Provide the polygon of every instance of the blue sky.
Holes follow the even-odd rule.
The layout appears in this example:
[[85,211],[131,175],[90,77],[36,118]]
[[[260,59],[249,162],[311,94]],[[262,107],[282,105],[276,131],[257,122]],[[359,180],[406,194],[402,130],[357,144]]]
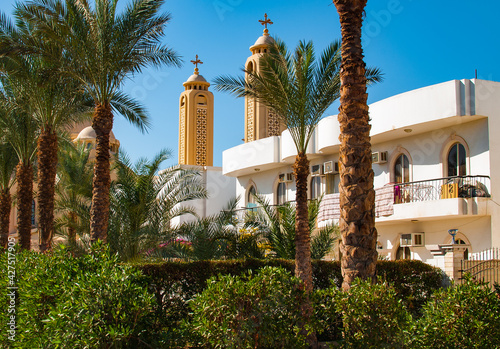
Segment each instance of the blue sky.
[[[189,62],[198,54],[203,63],[199,71],[210,83],[218,75],[239,75],[246,59],[250,54],[249,48],[262,33],[263,28],[258,21],[266,12],[274,24],[269,27],[271,35],[280,37],[291,49],[301,40],[312,40],[318,53],[330,42],[340,38],[340,26],[336,10],[329,0],[264,0],[167,0],[162,10],[172,13],[172,20],[166,29],[164,42],[179,53],[184,59],[183,68],[164,68],[147,70],[127,81],[124,90],[147,106],[152,126],[148,134],[142,134],[119,115],[115,117],[114,132],[122,147],[134,160],[144,156],[151,158],[162,148],[171,149],[172,157],[165,165],[177,164],[178,158],[178,111],[179,95],[184,89],[182,85],[193,72],[194,66]],[[394,95],[429,85],[455,79],[474,78],[475,68],[479,78],[500,81],[500,46],[498,20],[500,3],[492,0],[474,2],[469,0],[444,1],[428,0],[368,0],[363,33],[364,52],[367,65],[382,68],[385,81],[369,88],[369,104]],[[241,144],[244,132],[244,101],[211,89],[215,97],[214,166],[222,165],[222,150]],[[14,0],[1,0],[0,11],[11,14]],[[332,106],[324,116],[337,114],[338,103]],[[128,0],[119,0],[124,4]]]

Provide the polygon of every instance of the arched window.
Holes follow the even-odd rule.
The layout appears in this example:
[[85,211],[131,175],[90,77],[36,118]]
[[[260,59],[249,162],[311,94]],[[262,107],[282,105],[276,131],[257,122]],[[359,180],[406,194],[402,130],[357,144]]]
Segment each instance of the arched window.
[[252,185],[248,191],[247,198],[247,207],[256,207],[256,198],[255,200],[256,191],[255,186]]
[[410,182],[410,178],[409,163],[408,157],[404,154],[400,154],[402,155],[399,155],[394,164],[394,181],[397,183],[406,183]]
[[286,183],[282,182],[281,182],[278,184],[276,196],[277,198],[277,204],[279,205],[283,205],[286,201]]
[[467,174],[466,163],[466,151],[464,146],[460,143],[454,143],[451,147],[448,153],[447,160],[447,165],[448,177],[457,176],[464,176]]
[[316,199],[320,197],[321,195],[321,177],[317,176],[313,176],[310,183],[311,197],[311,199]]

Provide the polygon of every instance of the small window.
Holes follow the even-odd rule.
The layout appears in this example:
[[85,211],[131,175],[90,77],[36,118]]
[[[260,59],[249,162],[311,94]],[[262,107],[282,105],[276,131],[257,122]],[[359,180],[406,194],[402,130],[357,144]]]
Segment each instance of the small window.
[[340,191],[338,190],[340,177],[339,175],[331,174],[326,174],[325,179],[326,183],[325,194],[332,194],[337,193]]
[[277,204],[279,205],[283,205],[286,201],[286,183],[282,182],[281,181],[278,185],[277,190]]
[[313,176],[311,180],[311,199],[316,199],[320,197],[321,195],[321,177],[319,176]]
[[248,192],[247,199],[247,207],[256,207],[256,197],[255,199],[256,191],[255,186],[251,186],[251,187]]
[[411,252],[409,247],[403,247],[399,246],[396,255],[396,260],[402,260],[411,259]]
[[408,158],[405,154],[401,154],[396,160],[395,164],[394,165],[394,181],[397,183],[407,183],[410,181],[409,168],[409,162]]
[[31,217],[31,225],[34,227],[36,223],[36,205],[35,200],[32,200]]
[[466,176],[466,154],[465,147],[460,143],[455,143],[450,149],[448,153],[447,159],[448,177],[457,176]]

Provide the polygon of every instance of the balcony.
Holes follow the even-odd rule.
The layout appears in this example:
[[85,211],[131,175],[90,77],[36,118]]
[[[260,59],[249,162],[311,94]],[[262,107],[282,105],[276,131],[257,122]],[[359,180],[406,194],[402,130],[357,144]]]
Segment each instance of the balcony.
[[480,176],[459,176],[420,181],[406,183],[394,184],[394,204],[397,204],[457,198],[465,198],[490,197],[490,180],[489,176]]
[[[375,189],[375,212],[377,224],[419,219],[432,220],[468,215],[488,215],[487,207],[490,195],[490,178],[486,176],[462,176],[442,178],[414,182],[384,185],[384,187]],[[318,218],[318,223],[340,219],[339,194],[324,195]]]

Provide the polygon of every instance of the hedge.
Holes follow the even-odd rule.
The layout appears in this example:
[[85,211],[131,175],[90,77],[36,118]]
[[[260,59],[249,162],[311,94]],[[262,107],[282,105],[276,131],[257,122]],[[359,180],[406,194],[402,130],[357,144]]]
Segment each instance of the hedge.
[[[293,260],[283,260],[279,259],[267,260],[245,259],[247,260],[225,261],[171,262],[152,264],[135,264],[149,279],[149,290],[156,298],[157,304],[156,315],[158,330],[162,327],[172,330],[180,328],[185,321],[190,318],[190,311],[188,303],[194,296],[203,292],[207,285],[207,280],[218,275],[241,275],[250,270],[255,271],[267,266],[284,268],[293,274],[295,264]],[[441,270],[419,261],[413,260],[403,260],[401,261],[377,261],[377,274],[379,278],[393,284],[397,295],[414,315],[419,315],[421,307],[434,291],[441,288],[444,276]],[[315,289],[326,289],[333,284],[340,288],[342,281],[340,261],[321,261],[313,261],[313,282]],[[180,341],[180,337],[175,340]]]

